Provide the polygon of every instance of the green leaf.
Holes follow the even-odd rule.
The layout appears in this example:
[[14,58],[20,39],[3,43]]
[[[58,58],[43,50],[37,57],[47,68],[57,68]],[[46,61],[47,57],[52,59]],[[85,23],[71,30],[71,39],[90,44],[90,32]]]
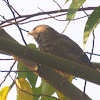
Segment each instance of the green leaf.
[[66,3],[70,0],[66,0],[66,2],[64,3]]
[[66,0],[63,6],[69,1],[70,0]]
[[36,49],[36,45],[31,43],[27,45],[29,46],[28,47]]
[[[42,80],[42,87],[41,94],[44,94],[50,96],[57,90],[54,88],[46,82],[47,81]],[[55,100],[55,99],[51,97],[52,98],[44,96],[43,96],[42,95],[41,100]]]
[[88,20],[85,27],[84,34],[84,42],[83,40],[84,44],[84,48],[85,46],[85,45],[90,34],[96,27],[99,23],[100,21],[100,6],[96,8],[95,9],[92,13],[88,19]]
[[9,90],[10,92],[11,87],[7,87],[7,86],[3,88],[0,90],[0,100],[6,100]]
[[79,8],[81,7],[86,0],[72,0],[72,2],[69,8],[66,19],[70,20],[69,21],[65,29],[66,29],[70,22],[74,17]]
[[67,18],[66,19],[72,20],[70,19],[74,18],[75,15],[78,10],[83,4],[86,0],[73,0],[70,6],[68,11]]
[[[38,88],[34,87],[36,86],[37,78],[39,77],[32,72],[28,73],[26,73],[26,76],[28,80],[32,87],[32,90],[33,94],[38,95],[42,94],[41,93],[41,84]],[[39,96],[35,96],[34,95],[33,100],[38,100],[39,98]]]
[[18,71],[22,71],[23,72],[18,72],[18,78],[26,78],[26,72],[23,71],[27,71],[27,68],[19,62],[18,61],[17,69],[21,69]]

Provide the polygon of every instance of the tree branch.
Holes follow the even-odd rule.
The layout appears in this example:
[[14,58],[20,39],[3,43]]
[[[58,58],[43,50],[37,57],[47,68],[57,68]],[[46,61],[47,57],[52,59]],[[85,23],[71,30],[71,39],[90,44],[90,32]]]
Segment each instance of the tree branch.
[[[8,54],[20,57],[20,58],[28,60],[33,61],[36,63],[37,63],[50,67],[48,68],[56,69],[69,74],[74,75],[76,76],[87,80],[100,85],[100,73],[97,71],[89,67],[83,65],[77,64],[79,63],[72,62],[56,56],[52,55],[42,52],[35,50],[37,49],[32,49],[28,47],[23,46],[21,45],[11,37],[7,39],[6,34],[3,39],[2,32],[6,32],[5,31],[1,29],[0,32],[1,32],[0,35],[0,51],[4,53],[4,52]],[[13,40],[13,41],[11,40],[12,38]]]
[[[37,50],[26,47],[21,45],[11,37],[2,29],[0,29],[0,52],[3,53],[11,55],[15,57],[15,59],[16,59],[21,62],[29,69],[32,71],[36,71],[35,73],[37,74],[44,79],[50,84],[67,97],[68,97],[72,100],[82,100],[83,98],[83,96],[87,99],[85,100],[92,100],[86,95],[84,95],[83,94],[80,90],[70,83],[71,82],[66,81],[62,83],[62,81],[63,77],[61,76],[52,69],[55,69],[60,70],[60,71],[68,73],[75,76],[80,77],[84,79],[88,80],[97,84],[100,84],[100,74],[99,72],[95,70],[82,65],[78,64],[74,62],[68,61],[58,57],[41,52],[37,51]],[[41,67],[37,67],[36,64],[37,62],[40,66]],[[44,66],[48,66],[49,67],[44,67]],[[40,65],[41,63],[42,65],[42,66]]]
[[[11,23],[8,25],[16,24],[16,23],[24,21],[30,18],[42,15],[51,14],[59,13],[68,12],[69,9],[61,9],[60,11],[58,10],[53,11],[41,12],[33,14],[27,15],[23,15],[13,18],[9,19],[5,21],[2,21],[0,24],[0,28],[3,27],[7,26],[7,24],[3,26],[3,24],[8,23],[6,22],[10,23],[9,22]],[[89,10],[93,10],[97,7],[88,7],[84,8],[81,8],[77,11]],[[18,20],[18,22],[12,22],[10,21],[15,21],[13,20]],[[20,19],[22,20],[19,20]],[[2,25],[2,26],[1,27],[1,25]]]

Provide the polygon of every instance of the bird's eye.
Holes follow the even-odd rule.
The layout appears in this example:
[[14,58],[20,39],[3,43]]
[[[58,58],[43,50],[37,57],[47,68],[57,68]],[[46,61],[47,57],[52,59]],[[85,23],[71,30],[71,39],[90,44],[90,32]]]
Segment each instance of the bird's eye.
[[35,30],[37,28],[35,27],[33,30]]

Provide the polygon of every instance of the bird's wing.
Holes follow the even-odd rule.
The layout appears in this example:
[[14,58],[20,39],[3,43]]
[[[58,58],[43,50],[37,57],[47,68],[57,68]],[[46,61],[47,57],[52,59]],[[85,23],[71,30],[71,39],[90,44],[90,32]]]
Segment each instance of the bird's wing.
[[79,46],[79,45],[69,38],[67,36],[60,34],[60,36],[56,39],[55,40],[53,44],[53,51],[52,51],[54,55],[61,57],[65,59],[67,59],[75,62],[78,63],[90,66],[92,65],[90,62],[90,61],[87,56]]

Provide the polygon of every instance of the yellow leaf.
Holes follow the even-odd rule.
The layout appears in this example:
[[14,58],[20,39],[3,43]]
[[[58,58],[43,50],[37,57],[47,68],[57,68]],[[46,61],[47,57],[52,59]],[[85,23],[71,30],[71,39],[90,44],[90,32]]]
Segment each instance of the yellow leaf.
[[32,94],[32,89],[29,84],[25,79],[21,78],[20,79],[16,79],[16,83],[17,87],[16,85],[17,88],[18,100],[33,100],[33,96],[29,94]]
[[64,99],[64,95],[58,91],[56,91],[59,98],[59,99],[63,100]]
[[6,100],[9,90],[10,92],[10,87],[6,87],[8,86],[5,87],[0,90],[0,100]]
[[75,76],[70,75],[69,79],[68,80],[69,82],[73,82],[72,81]]

